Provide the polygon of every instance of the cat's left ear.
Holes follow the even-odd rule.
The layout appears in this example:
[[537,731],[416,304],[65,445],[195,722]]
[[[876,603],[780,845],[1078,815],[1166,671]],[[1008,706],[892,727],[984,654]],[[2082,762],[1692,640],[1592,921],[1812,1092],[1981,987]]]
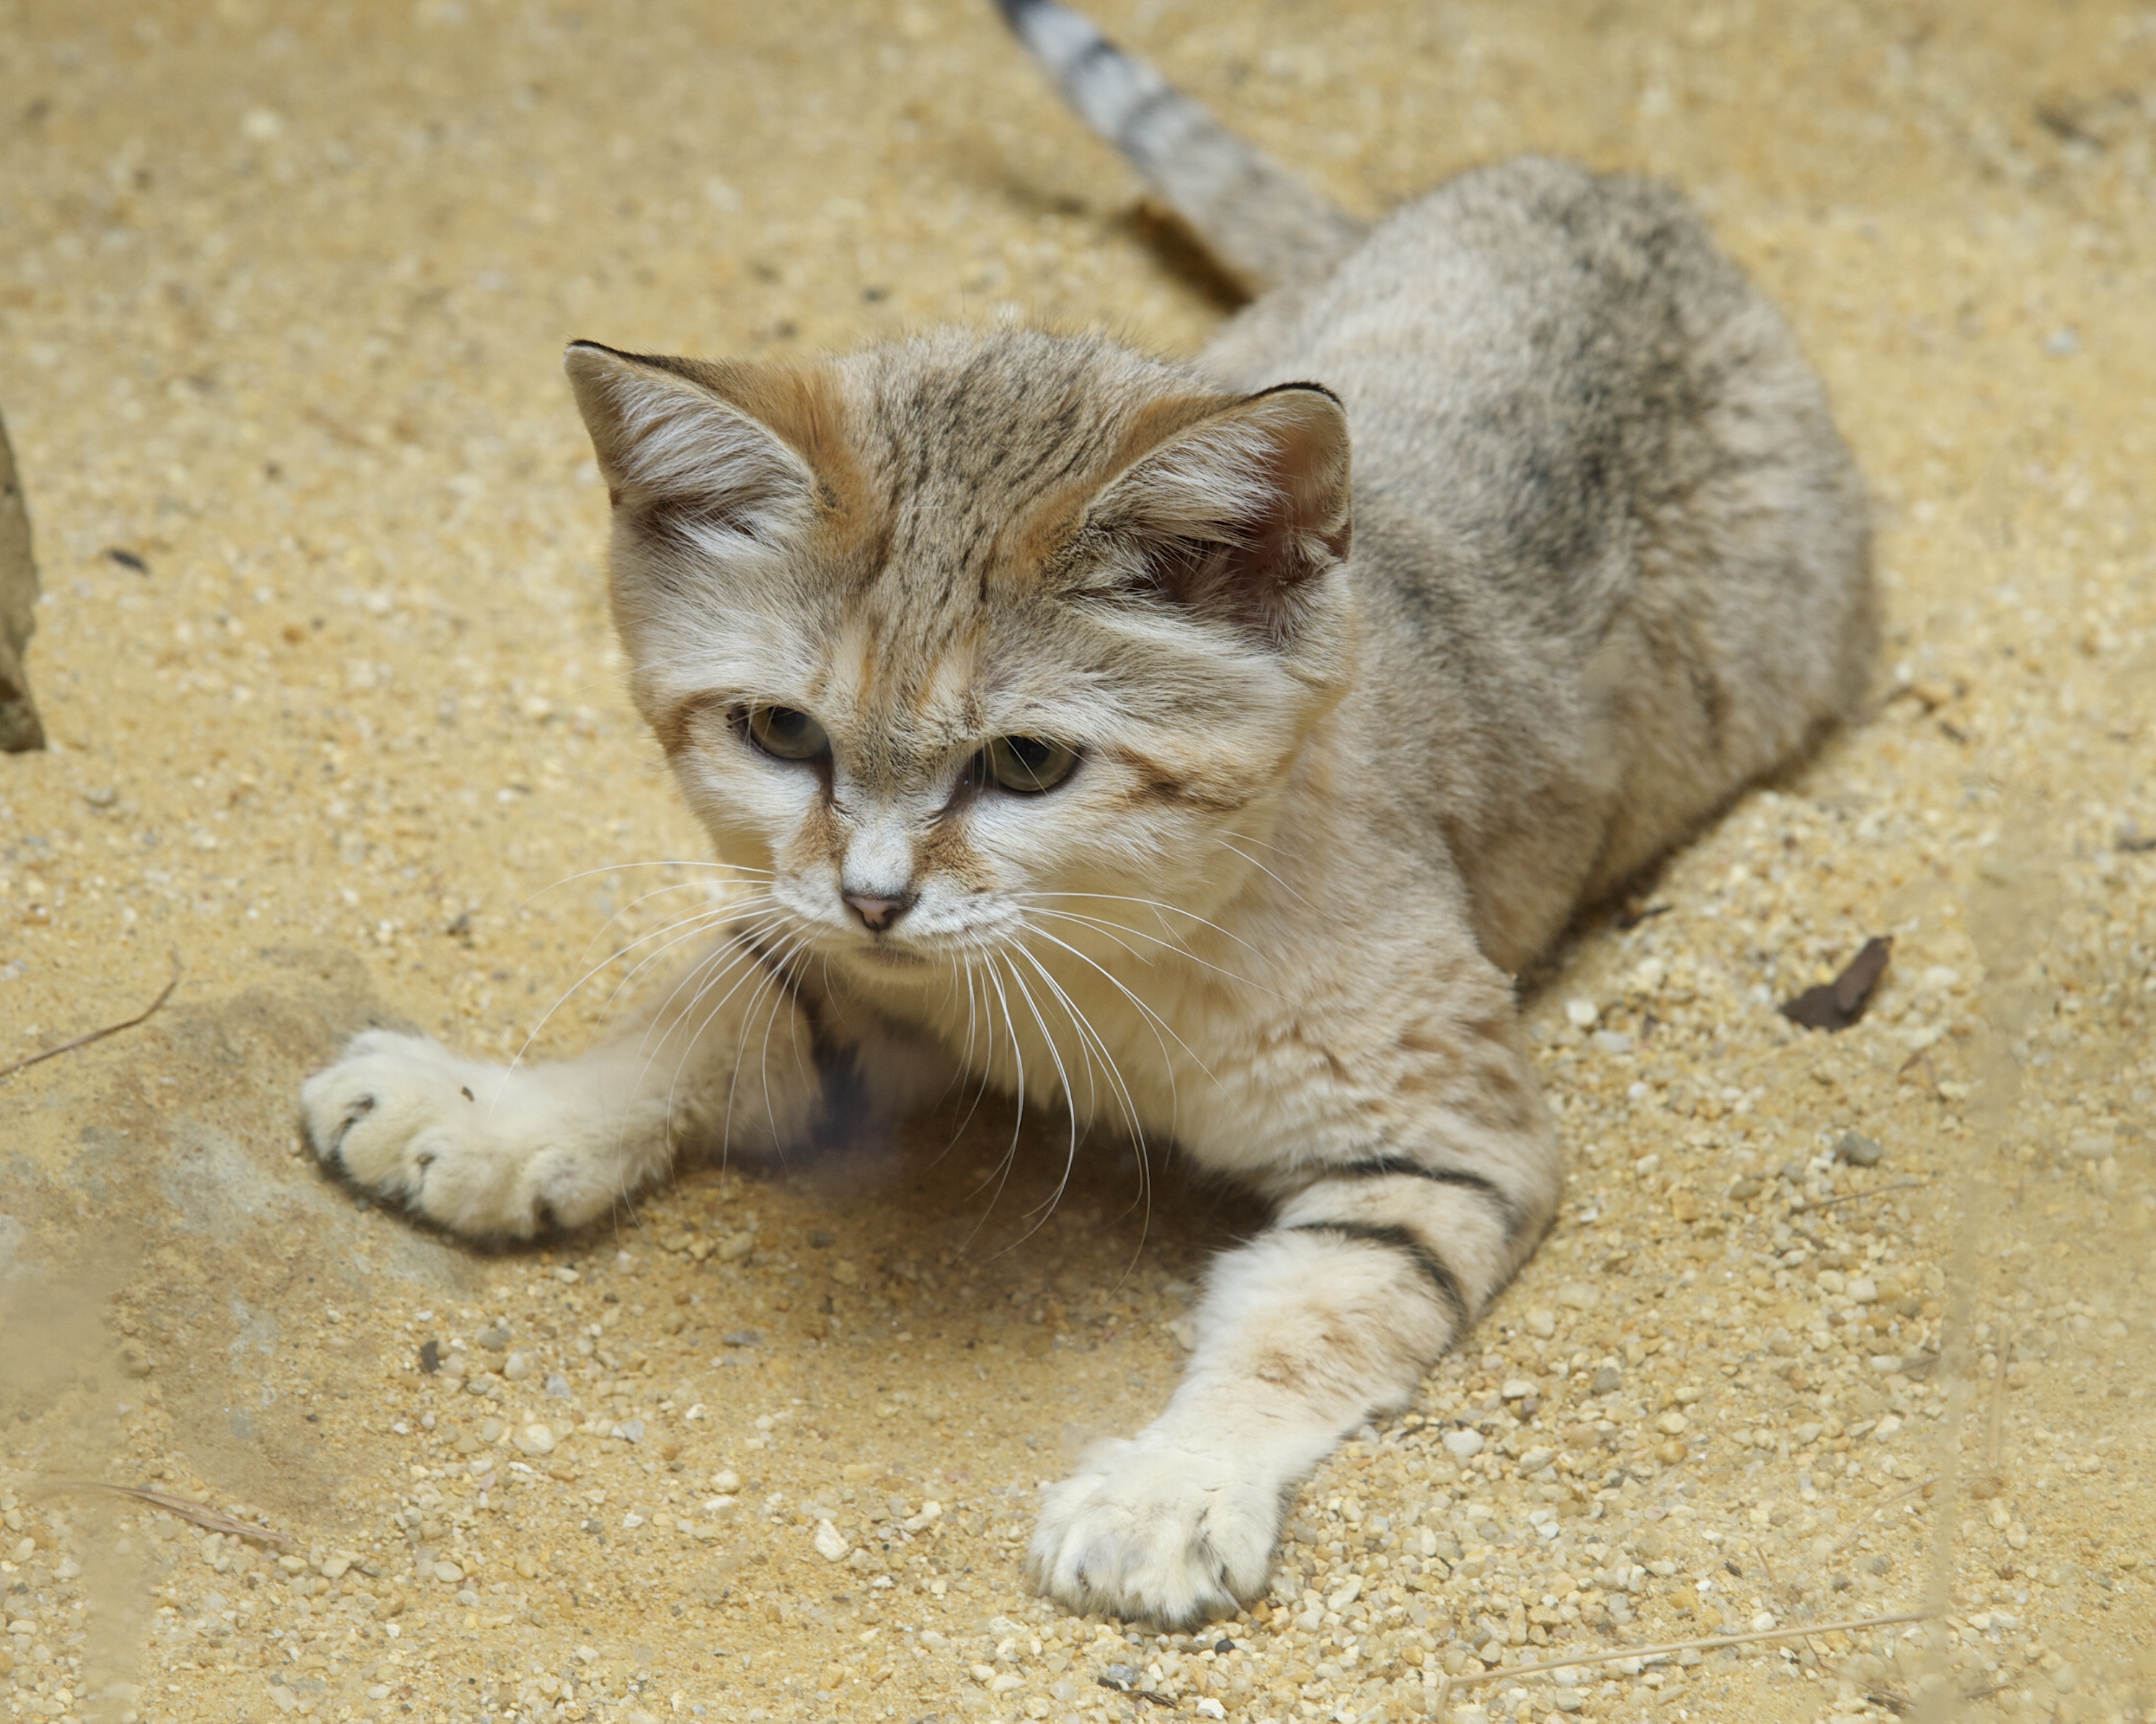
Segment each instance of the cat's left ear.
[[1148,450],[1106,486],[1086,512],[1085,530],[1109,538],[1145,590],[1192,611],[1211,615],[1278,644],[1294,634],[1312,583],[1347,558],[1353,534],[1349,433],[1340,400],[1321,385],[1296,382],[1229,402]]

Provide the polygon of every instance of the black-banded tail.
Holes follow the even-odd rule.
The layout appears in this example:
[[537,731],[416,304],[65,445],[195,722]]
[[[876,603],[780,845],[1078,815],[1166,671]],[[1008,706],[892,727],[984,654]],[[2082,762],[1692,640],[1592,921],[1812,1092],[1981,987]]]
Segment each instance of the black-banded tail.
[[1116,49],[1086,18],[1053,0],[996,0],[1008,23],[1050,74],[1076,113],[1116,147],[1162,193],[1223,265],[1253,291],[1317,273],[1359,241],[1366,225],[1309,188],[1258,150],[1228,131],[1199,105],[1176,90],[1152,67]]

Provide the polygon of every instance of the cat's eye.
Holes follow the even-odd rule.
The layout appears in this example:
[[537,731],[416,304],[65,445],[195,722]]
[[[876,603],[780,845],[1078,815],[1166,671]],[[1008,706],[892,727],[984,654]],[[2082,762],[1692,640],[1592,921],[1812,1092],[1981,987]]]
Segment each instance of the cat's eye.
[[822,725],[801,710],[779,706],[762,706],[748,708],[742,721],[745,731],[754,745],[767,754],[788,761],[807,761],[820,756],[828,748],[828,737]]
[[1038,738],[1014,736],[997,738],[987,746],[983,756],[988,776],[998,788],[1019,795],[1037,795],[1052,789],[1067,779],[1078,763],[1077,751],[1064,744]]

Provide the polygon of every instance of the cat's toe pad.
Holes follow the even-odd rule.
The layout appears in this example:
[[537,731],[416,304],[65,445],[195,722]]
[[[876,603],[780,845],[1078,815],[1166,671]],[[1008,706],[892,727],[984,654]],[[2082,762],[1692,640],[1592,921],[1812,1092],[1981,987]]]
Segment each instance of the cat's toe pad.
[[1232,1613],[1264,1586],[1281,1516],[1277,1493],[1263,1488],[1221,1449],[1194,1448],[1150,1434],[1103,1444],[1089,1453],[1077,1474],[1048,1490],[1029,1559],[1033,1577],[1040,1588],[1077,1613],[1100,1612],[1180,1629]]

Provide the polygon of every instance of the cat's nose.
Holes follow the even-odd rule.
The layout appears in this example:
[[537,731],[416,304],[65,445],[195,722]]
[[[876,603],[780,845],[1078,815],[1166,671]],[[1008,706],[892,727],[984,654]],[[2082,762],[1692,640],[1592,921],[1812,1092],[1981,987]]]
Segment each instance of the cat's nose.
[[868,892],[848,892],[844,894],[845,903],[852,908],[865,927],[874,932],[888,931],[916,903],[916,894],[901,891],[894,895]]

